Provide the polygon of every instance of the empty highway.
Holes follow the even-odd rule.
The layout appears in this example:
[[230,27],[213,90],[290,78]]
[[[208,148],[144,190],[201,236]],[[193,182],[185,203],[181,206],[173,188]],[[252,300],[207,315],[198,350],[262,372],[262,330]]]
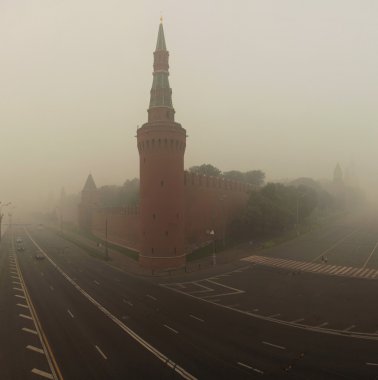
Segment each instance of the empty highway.
[[[3,322],[0,327],[0,379],[125,379],[168,379],[172,378],[199,379],[285,378],[294,379],[378,379],[378,309],[377,305],[378,283],[378,221],[374,216],[364,217],[360,216],[337,222],[270,249],[250,252],[245,258],[231,265],[216,268],[210,273],[195,273],[173,278],[140,278],[121,271],[100,260],[92,258],[84,251],[47,228],[39,229],[37,224],[7,232],[1,246],[0,311]],[[17,251],[16,238],[22,238],[25,251]],[[45,259],[35,259],[39,252]]]

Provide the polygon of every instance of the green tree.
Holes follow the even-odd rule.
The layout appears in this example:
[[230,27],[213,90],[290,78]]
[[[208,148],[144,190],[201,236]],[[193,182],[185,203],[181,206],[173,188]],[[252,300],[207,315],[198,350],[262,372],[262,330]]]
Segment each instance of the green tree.
[[230,170],[232,171],[223,172],[223,176],[228,179],[236,181],[243,182],[245,181],[244,173],[243,173],[240,171],[234,170]]
[[189,172],[190,172],[202,175],[212,176],[216,177],[221,175],[221,170],[216,167],[210,164],[203,164],[199,166],[193,166],[189,168]]
[[255,186],[260,187],[264,184],[265,178],[265,174],[263,171],[259,170],[252,170],[244,173],[244,178],[246,182],[250,184]]

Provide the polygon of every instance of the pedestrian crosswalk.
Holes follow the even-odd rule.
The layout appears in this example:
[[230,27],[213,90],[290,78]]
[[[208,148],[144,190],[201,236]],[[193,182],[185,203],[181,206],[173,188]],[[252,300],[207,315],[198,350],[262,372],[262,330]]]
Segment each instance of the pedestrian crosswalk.
[[359,278],[370,279],[378,279],[378,269],[361,267],[360,268],[356,267],[342,266],[332,265],[324,263],[319,263],[298,261],[273,257],[257,256],[259,255],[253,255],[242,259],[243,261],[247,261],[255,264],[286,269],[293,271],[301,271],[334,276],[339,276]]

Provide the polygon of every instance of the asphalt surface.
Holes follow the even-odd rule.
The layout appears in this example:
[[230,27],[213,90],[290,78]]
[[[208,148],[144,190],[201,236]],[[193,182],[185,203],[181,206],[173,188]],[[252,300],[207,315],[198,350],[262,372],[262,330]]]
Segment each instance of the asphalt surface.
[[[87,253],[47,229],[40,229],[35,225],[26,230],[14,228],[13,236],[8,232],[0,248],[0,379],[42,379],[54,372],[54,362],[63,379],[168,379],[177,378],[224,379],[265,378],[274,379],[378,379],[378,280],[313,273],[241,261],[231,270],[220,267],[205,276],[198,273],[184,278],[147,280],[129,275],[91,257]],[[376,268],[378,252],[373,250],[378,240],[378,221],[373,217],[358,216],[318,230],[278,247],[258,253],[265,257],[319,263],[323,254],[327,256],[327,265]],[[18,267],[47,343],[51,348],[42,354],[25,347],[43,347],[44,338],[21,329],[27,325],[33,330],[33,314],[24,312],[31,320],[19,316],[24,306],[17,306],[25,292],[13,288],[11,272]],[[22,237],[25,251],[19,252],[12,238]],[[45,259],[38,260],[34,257],[38,251],[46,255]],[[44,375],[30,371],[34,369],[42,370]],[[13,244],[16,249],[13,260]]]

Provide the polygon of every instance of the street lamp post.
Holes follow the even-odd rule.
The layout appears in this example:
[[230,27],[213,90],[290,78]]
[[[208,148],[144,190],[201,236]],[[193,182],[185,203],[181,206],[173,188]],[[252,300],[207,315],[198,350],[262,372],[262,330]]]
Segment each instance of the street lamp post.
[[211,235],[213,239],[213,249],[212,260],[213,266],[216,266],[216,246],[215,235],[215,231],[213,230],[212,229],[209,233],[210,237]]

